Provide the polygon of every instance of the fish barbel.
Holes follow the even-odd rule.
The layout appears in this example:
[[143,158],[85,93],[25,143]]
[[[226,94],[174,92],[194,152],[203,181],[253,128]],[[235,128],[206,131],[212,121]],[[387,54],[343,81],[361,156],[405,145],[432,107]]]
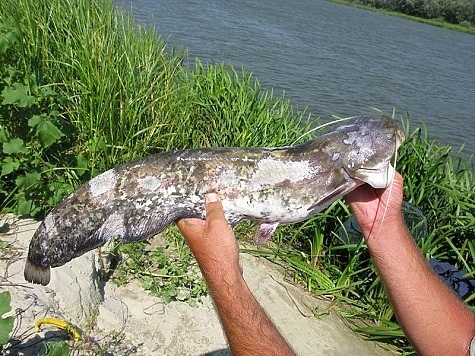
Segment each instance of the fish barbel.
[[144,240],[158,233],[174,221],[181,218],[205,218],[205,193],[214,192],[220,196],[227,221],[233,226],[245,220],[252,220],[260,223],[256,236],[256,243],[263,243],[270,238],[279,224],[287,224],[302,221],[316,214],[336,200],[362,184],[367,183],[376,188],[388,187],[395,173],[390,161],[405,138],[395,121],[385,116],[361,116],[347,119],[328,133],[299,145],[276,148],[202,148],[164,152],[122,164],[99,175],[84,184],[61,202],[47,215],[32,237],[23,276],[28,281],[45,285],[50,281],[50,268],[61,266],[76,257],[104,244],[112,238],[121,238],[124,243]]

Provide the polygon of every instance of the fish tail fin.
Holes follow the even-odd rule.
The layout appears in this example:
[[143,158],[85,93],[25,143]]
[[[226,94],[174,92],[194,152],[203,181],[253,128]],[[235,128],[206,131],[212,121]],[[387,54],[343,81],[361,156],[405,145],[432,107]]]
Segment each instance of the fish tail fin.
[[51,270],[49,266],[47,267],[43,267],[39,266],[32,261],[28,257],[25,264],[24,273],[24,277],[26,281],[36,284],[40,284],[46,286],[50,281],[51,274]]

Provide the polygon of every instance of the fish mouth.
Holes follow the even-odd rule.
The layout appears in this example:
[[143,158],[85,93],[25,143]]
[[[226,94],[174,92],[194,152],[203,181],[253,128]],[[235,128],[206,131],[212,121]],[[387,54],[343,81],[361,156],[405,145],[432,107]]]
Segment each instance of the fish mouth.
[[379,169],[375,168],[371,169],[364,168],[360,168],[355,171],[355,178],[361,181],[370,185],[374,188],[384,188],[388,186],[393,180],[396,171],[394,167],[389,163],[383,167]]

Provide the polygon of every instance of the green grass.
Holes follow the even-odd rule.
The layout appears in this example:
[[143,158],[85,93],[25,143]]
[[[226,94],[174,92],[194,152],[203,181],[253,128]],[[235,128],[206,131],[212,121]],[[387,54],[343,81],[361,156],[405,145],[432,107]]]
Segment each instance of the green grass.
[[192,306],[196,306],[203,296],[207,295],[207,287],[201,276],[199,267],[185,241],[181,236],[175,225],[165,231],[160,237],[157,246],[150,247],[148,241],[116,246],[114,254],[121,260],[111,277],[112,281],[119,286],[126,284],[131,280],[135,279],[139,281],[144,289],[148,291],[150,295],[159,297],[166,303],[172,301],[183,301]]
[[[244,70],[238,71],[224,64],[204,65],[198,61],[193,69],[182,68],[183,57],[154,34],[152,29],[136,27],[130,19],[115,9],[109,1],[71,0],[4,0],[0,6],[0,210],[41,218],[75,187],[104,170],[131,159],[164,150],[206,146],[277,146],[289,144],[308,129],[304,112],[295,111],[288,99],[273,97],[272,92],[263,91],[256,78]],[[365,246],[357,234],[344,243],[344,224],[351,216],[348,208],[341,199],[315,217],[299,224],[278,228],[274,242],[254,252],[270,259],[280,259],[293,269],[293,279],[317,295],[332,296],[336,308],[347,321],[357,326],[356,330],[371,339],[383,340],[403,351],[411,352],[396,322],[394,314]],[[449,262],[474,275],[475,187],[473,164],[449,148],[432,143],[426,129],[410,129],[408,120],[403,120],[407,141],[400,149],[397,167],[405,179],[405,200],[420,209],[426,219],[414,234],[425,256]],[[151,293],[192,303],[204,293],[202,285],[183,271],[193,259],[176,230],[169,229],[167,248],[150,251],[145,243],[121,247],[123,260],[114,277],[119,284],[137,277]],[[243,239],[254,234],[251,226],[243,223],[235,232]],[[465,301],[473,308],[475,303],[473,295]],[[192,285],[199,287],[183,292],[185,287]]]

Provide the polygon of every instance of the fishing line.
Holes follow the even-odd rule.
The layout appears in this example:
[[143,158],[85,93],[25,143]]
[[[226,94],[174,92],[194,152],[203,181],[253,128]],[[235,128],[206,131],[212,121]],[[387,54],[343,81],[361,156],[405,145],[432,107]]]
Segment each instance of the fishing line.
[[380,231],[381,231],[388,208],[392,193],[393,185],[394,180],[396,172],[397,157],[398,153],[397,148],[397,142],[395,146],[394,163],[394,167],[390,181],[391,182],[389,188],[388,196],[383,214],[380,225],[376,234],[375,238],[378,238]]

